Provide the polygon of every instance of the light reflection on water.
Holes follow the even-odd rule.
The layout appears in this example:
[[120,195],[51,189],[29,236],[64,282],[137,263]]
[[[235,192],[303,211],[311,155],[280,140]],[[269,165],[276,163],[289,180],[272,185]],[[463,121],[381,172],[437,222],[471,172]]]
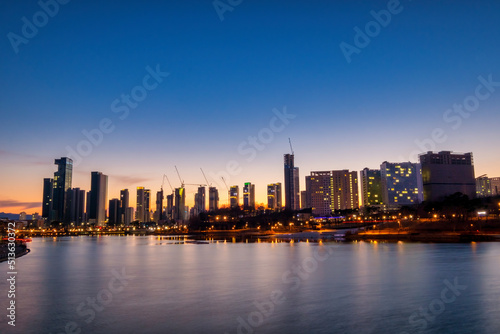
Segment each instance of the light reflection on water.
[[[207,244],[177,243],[184,240],[142,236],[101,236],[94,237],[37,238],[30,246],[32,253],[18,260],[16,328],[8,327],[4,320],[0,324],[0,332],[27,333],[65,333],[65,326],[79,326],[84,333],[238,333],[238,326],[241,333],[419,333],[500,333],[500,268],[499,263],[500,243],[445,244],[371,243],[362,242],[348,243],[280,242],[235,243],[214,240]],[[440,297],[446,281],[452,282],[455,278],[467,288],[438,315],[426,318],[417,312]],[[122,291],[109,294],[105,291],[113,278],[113,270],[118,271],[133,276]],[[90,322],[88,298],[110,297],[102,308],[98,300],[94,318]],[[269,307],[273,293],[281,292],[282,303]],[[0,291],[8,291],[6,281],[1,280]],[[6,265],[1,263],[0,268],[6,273]],[[7,298],[2,298],[5,311]],[[83,303],[80,313],[76,309]]]

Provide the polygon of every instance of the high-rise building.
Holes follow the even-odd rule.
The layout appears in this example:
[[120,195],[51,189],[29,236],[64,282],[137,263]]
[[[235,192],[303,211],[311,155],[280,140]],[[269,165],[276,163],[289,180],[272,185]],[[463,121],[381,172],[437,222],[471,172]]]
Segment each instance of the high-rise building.
[[175,188],[175,198],[174,215],[174,219],[177,221],[182,221],[186,219],[187,219],[186,211],[185,198],[185,188],[181,187],[182,188]]
[[232,186],[231,186],[229,191],[230,205],[231,208],[238,207],[239,207],[239,187],[236,185]]
[[108,226],[115,226],[120,224],[121,214],[120,215],[121,209],[120,200],[118,199],[111,199],[110,201],[109,199],[108,214]]
[[166,218],[169,220],[173,219],[174,209],[174,194],[171,194],[166,196],[167,201],[166,212]]
[[206,191],[205,192],[205,187],[199,185],[197,193],[195,194],[194,209],[194,214],[197,215],[205,211],[206,205],[205,195]]
[[249,209],[255,209],[255,184],[249,183],[251,182],[247,182],[244,184],[243,191],[243,202],[244,208]]
[[209,211],[214,211],[218,210],[219,195],[216,187],[209,187]]
[[358,209],[359,205],[358,181],[356,172],[349,172],[349,170],[335,170],[333,171],[313,171],[310,176],[312,212],[314,215],[325,216],[330,216],[334,210]]
[[492,194],[492,196],[496,196],[500,195],[500,177],[493,177],[495,178],[490,178]]
[[306,189],[303,191],[301,191],[301,209],[310,208],[312,207],[311,200],[311,176],[306,176],[305,179],[305,185]]
[[143,187],[137,187],[136,206],[136,220],[137,220],[141,223],[149,223],[150,221],[150,189],[146,189]]
[[390,163],[386,161],[380,165],[383,204],[390,208],[395,208],[407,205],[417,204],[422,201],[422,186],[421,169],[420,164],[408,162],[398,163]]
[[129,226],[133,220],[132,220],[134,216],[134,208],[132,207],[127,207],[125,216],[124,223],[125,226]]
[[127,225],[129,225],[132,220],[132,216],[128,216],[128,211],[127,213],[129,206],[129,190],[127,189],[122,189],[120,192],[120,224]]
[[375,206],[383,204],[382,187],[381,174],[380,170],[376,170],[365,168],[360,173],[361,184],[362,194],[362,205],[366,207],[367,206]]
[[21,212],[19,215],[19,221],[25,221],[27,217],[27,216],[26,212]]
[[67,216],[65,220],[71,224],[74,224],[75,226],[79,226],[83,224],[85,220],[85,210],[84,212],[85,204],[85,190],[81,190],[80,188],[71,188],[67,190],[66,207],[66,214]]
[[59,159],[55,159],[55,163],[58,167],[58,170],[54,173],[53,186],[53,220],[56,221],[68,223],[65,219],[66,217],[65,211],[66,205],[66,193],[69,188],[71,188],[72,182],[72,174],[73,162],[71,158],[63,157]]
[[488,175],[483,175],[481,176],[476,178],[476,196],[479,197],[487,197],[492,196],[492,194],[491,179],[486,176]]
[[49,178],[44,178],[43,189],[42,215],[43,218],[50,222],[53,221],[53,179]]
[[106,217],[107,187],[108,177],[101,172],[95,172],[91,172],[91,189],[88,204],[88,219],[90,223],[94,223],[98,226],[104,226],[106,221]]
[[430,151],[419,156],[422,169],[422,176],[424,200],[429,201],[434,201],[441,200],[445,197],[459,192],[466,195],[470,198],[474,198],[476,194],[476,185],[472,153],[453,153],[450,151],[443,151],[436,153]]
[[282,207],[282,194],[281,183],[275,183],[271,184],[267,184],[267,190],[268,208],[274,210],[280,210]]
[[294,166],[294,154],[284,154],[284,168],[285,190],[285,208],[289,210],[298,210],[300,205],[300,198],[299,175],[299,168]]
[[163,197],[164,199],[163,193],[163,189],[159,191],[157,191],[156,198],[156,210],[154,214],[154,218],[155,222],[158,222],[164,219],[163,214]]

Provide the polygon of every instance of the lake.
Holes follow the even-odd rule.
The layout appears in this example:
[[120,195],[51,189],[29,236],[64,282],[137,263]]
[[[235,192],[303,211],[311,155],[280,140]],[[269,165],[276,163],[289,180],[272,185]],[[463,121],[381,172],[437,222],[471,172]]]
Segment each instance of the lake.
[[[238,243],[212,241],[208,244],[185,244],[165,238],[150,236],[82,236],[55,238],[35,238],[30,245],[31,253],[17,260],[16,295],[16,327],[7,326],[8,282],[2,278],[0,285],[2,315],[0,325],[0,333],[289,333],[500,333],[500,243],[443,244],[359,242],[351,243],[270,242]],[[7,263],[0,263],[3,277],[7,278]]]

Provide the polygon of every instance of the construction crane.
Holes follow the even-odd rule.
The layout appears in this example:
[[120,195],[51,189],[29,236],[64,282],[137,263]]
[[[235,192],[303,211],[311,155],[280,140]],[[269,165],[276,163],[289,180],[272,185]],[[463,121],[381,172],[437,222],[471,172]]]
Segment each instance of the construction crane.
[[228,206],[230,206],[230,191],[228,186],[227,185],[226,181],[225,181],[224,177],[221,176],[221,178],[224,184],[227,189],[228,197]]
[[165,174],[163,174],[163,178],[161,188],[162,193],[163,191],[163,190],[165,179],[166,179],[173,193],[174,191],[174,190],[169,180],[167,175]]
[[181,188],[184,188],[184,182],[181,178],[178,170],[176,166],[174,166],[178,176],[181,183]]
[[200,166],[200,169],[203,175],[205,180],[209,187],[213,186],[211,185],[213,184],[209,183],[207,178],[206,177],[204,172],[202,168]]
[[291,139],[289,138],[288,137],[291,151],[291,154],[294,155],[294,152],[292,146]]

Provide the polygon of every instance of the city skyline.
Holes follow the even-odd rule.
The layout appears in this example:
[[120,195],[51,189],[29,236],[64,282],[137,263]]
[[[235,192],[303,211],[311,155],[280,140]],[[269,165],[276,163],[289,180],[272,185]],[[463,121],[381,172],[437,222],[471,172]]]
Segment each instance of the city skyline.
[[[73,186],[90,191],[90,172],[98,170],[109,177],[108,199],[117,198],[121,189],[131,190],[130,206],[135,207],[135,189],[141,185],[154,193],[160,189],[163,174],[167,174],[174,188],[181,185],[173,168],[176,164],[186,183],[205,183],[200,167],[218,189],[221,204],[227,201],[226,191],[218,176],[229,169],[238,171],[227,180],[228,186],[250,182],[256,185],[256,203],[267,203],[266,184],[283,183],[283,154],[289,153],[288,137],[292,139],[296,165],[301,168],[300,189],[305,189],[304,177],[310,171],[375,169],[383,162],[418,162],[414,153],[445,150],[474,153],[476,176],[487,174],[491,177],[500,176],[500,158],[489,151],[500,144],[497,128],[500,118],[496,109],[500,101],[500,73],[497,62],[499,53],[497,20],[500,4],[494,1],[475,3],[455,2],[453,7],[438,3],[401,2],[398,13],[363,47],[346,59],[340,45],[355,45],[356,27],[362,30],[375,19],[372,13],[387,10],[387,2],[291,4],[244,2],[225,14],[222,22],[211,2],[188,1],[179,3],[156,3],[150,5],[144,18],[136,16],[146,10],[142,4],[127,2],[112,4],[70,2],[60,6],[59,11],[15,52],[7,35],[11,32],[21,36],[25,17],[30,21],[41,8],[37,3],[6,2],[0,5],[2,43],[0,48],[2,77],[0,83],[4,98],[0,103],[2,125],[0,159],[3,172],[0,176],[0,212],[42,212],[43,179],[54,174],[53,158],[66,156],[72,150],[81,157],[74,157]],[[186,189],[186,204],[192,206],[196,186]],[[138,97],[131,105],[124,102],[122,94]]]

